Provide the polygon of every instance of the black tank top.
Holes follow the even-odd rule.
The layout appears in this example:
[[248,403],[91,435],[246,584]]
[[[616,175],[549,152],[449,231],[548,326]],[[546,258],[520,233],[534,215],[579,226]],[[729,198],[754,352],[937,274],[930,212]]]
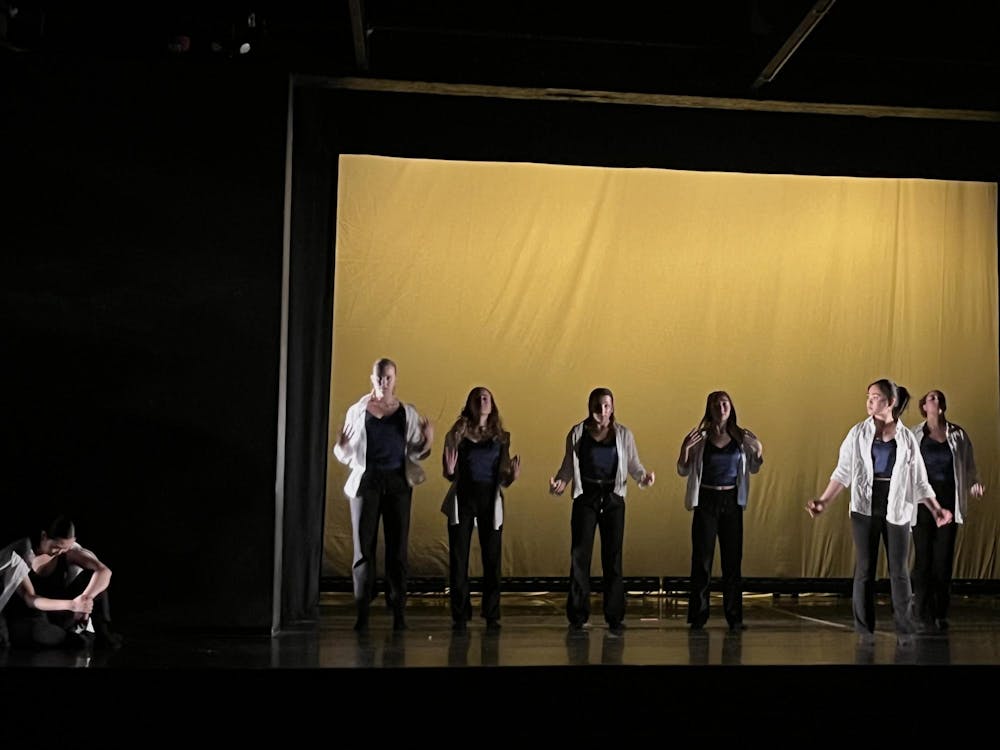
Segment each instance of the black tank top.
[[617,446],[614,432],[609,432],[609,439],[603,442],[596,441],[585,428],[580,444],[579,453],[581,480],[613,481],[616,477],[618,469],[618,463]]
[[876,436],[872,445],[872,457],[874,474],[875,478],[886,479],[890,479],[892,474],[895,462],[897,445],[895,439],[884,442]]
[[465,482],[485,483],[496,484],[498,475],[500,451],[500,443],[495,440],[481,441],[477,442],[464,438],[459,445],[460,481]]
[[366,468],[382,471],[395,471],[403,468],[405,460],[406,438],[405,408],[401,405],[394,413],[380,419],[368,412],[365,419],[366,437],[367,441]]
[[731,439],[729,443],[720,448],[715,446],[710,440],[706,442],[703,455],[701,480],[703,484],[719,487],[736,485],[741,455],[736,441]]
[[951,449],[947,442],[940,443],[926,435],[921,442],[921,452],[927,471],[929,482],[940,484],[954,484],[954,474],[953,459]]

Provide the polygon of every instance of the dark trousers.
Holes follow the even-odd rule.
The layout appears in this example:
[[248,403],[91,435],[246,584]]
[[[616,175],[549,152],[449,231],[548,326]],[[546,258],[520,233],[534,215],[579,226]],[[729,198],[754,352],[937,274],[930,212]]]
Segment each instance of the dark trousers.
[[458,525],[448,525],[449,547],[449,581],[452,618],[456,622],[463,622],[472,618],[469,573],[469,561],[473,528],[477,525],[483,570],[482,593],[482,616],[488,620],[498,620],[500,616],[501,547],[501,529],[494,530],[494,513],[496,497],[496,485],[489,483],[468,483],[458,487]]
[[625,520],[625,499],[613,493],[611,488],[584,482],[582,495],[574,499],[571,518],[571,553],[570,586],[567,601],[567,617],[571,624],[582,625],[590,618],[590,577],[595,531],[600,529],[603,599],[603,613],[607,624],[616,625],[623,620],[625,613],[625,593],[622,568],[622,556]]
[[[912,531],[914,547],[914,559],[911,578],[916,616],[923,623],[932,623],[936,620],[946,620],[948,615],[955,549],[959,525],[954,522],[938,528],[932,514],[922,503],[918,510],[918,520]],[[954,507],[953,500],[955,493],[954,487],[932,484],[936,497],[943,506],[950,509]]]
[[[8,630],[11,643],[20,646],[50,647],[57,646],[81,646],[86,644],[74,631],[85,629],[87,618],[69,611],[44,612],[23,606],[19,602],[14,606],[8,606],[4,613],[8,619]],[[93,576],[93,571],[84,570],[70,580],[46,586],[41,596],[57,599],[73,599],[83,593]],[[110,626],[110,609],[108,589],[94,597],[94,606],[90,618],[96,633],[107,632]]]
[[370,603],[375,597],[377,544],[379,524],[381,519],[385,544],[385,572],[388,604],[396,615],[402,615],[406,603],[408,568],[408,541],[410,522],[412,491],[402,470],[385,472],[370,470],[363,475],[359,489],[361,504],[357,531],[359,554],[353,569],[354,596],[359,615],[367,616]]
[[880,543],[884,543],[889,574],[893,615],[896,632],[900,634],[913,633],[912,611],[912,592],[908,570],[909,548],[911,537],[909,524],[897,525],[886,522],[886,511],[889,483],[876,481],[873,487],[872,516],[851,512],[851,524],[856,557],[853,582],[852,601],[855,629],[859,633],[873,633],[876,625],[875,608],[876,599],[875,586]]
[[723,609],[727,622],[731,625],[742,624],[742,584],[743,508],[738,505],[737,490],[714,490],[702,488],[699,494],[699,501],[693,512],[691,535],[692,544],[691,565],[691,578],[687,622],[702,627],[709,618],[710,581],[717,538],[719,543],[723,588]]

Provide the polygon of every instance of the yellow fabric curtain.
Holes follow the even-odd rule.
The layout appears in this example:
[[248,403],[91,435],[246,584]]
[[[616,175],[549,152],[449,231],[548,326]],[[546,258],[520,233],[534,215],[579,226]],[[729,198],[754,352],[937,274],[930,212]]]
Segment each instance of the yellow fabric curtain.
[[[683,505],[685,482],[675,471],[681,439],[700,419],[710,390],[729,391],[741,425],[754,431],[764,444],[764,466],[752,480],[745,526],[743,575],[750,577],[850,577],[853,561],[846,490],[822,518],[810,519],[803,504],[826,486],[847,429],[865,417],[865,388],[882,376],[908,387],[915,398],[901,421],[912,426],[920,420],[917,398],[932,387],[946,393],[950,418],[969,430],[988,495],[970,503],[969,519],[959,535],[955,577],[997,578],[1000,517],[998,359],[997,183],[722,173],[420,160],[344,154],[339,161],[330,432],[331,449],[349,405],[370,389],[371,364],[383,355],[398,362],[398,395],[433,420],[437,433],[425,483],[415,488],[410,539],[411,576],[447,576],[447,522],[439,507],[448,485],[440,473],[443,437],[475,385],[490,387],[523,466],[520,479],[507,492],[502,554],[504,576],[566,576],[569,570],[570,494],[550,496],[547,483],[560,464],[569,427],[586,416],[588,392],[601,385],[615,392],[616,418],[634,431],[641,461],[657,474],[654,487],[641,491],[630,479],[626,504],[624,575],[685,576],[689,574],[691,517]],[[351,575],[351,520],[343,487],[348,471],[330,453],[323,575]],[[594,575],[601,573],[596,545]]]

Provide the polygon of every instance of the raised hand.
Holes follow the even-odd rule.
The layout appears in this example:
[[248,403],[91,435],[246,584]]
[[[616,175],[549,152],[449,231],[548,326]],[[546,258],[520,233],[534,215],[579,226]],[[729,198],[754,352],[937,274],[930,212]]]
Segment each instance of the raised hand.
[[448,475],[453,477],[457,465],[458,451],[456,447],[445,447],[444,451],[445,467]]
[[689,460],[690,449],[704,439],[704,436],[699,428],[697,427],[686,435],[682,443],[680,454],[678,461],[679,464],[687,464]]
[[689,450],[692,447],[703,440],[704,436],[700,428],[696,427],[692,431],[688,433],[684,440],[683,447],[685,451]]

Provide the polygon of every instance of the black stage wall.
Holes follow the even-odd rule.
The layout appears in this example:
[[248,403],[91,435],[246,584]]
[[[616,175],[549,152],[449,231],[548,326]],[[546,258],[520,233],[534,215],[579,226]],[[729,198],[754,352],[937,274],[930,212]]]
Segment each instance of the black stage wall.
[[269,629],[271,620],[285,143],[288,79],[284,73],[232,66],[186,66],[7,53],[0,57],[0,167],[5,197],[0,206],[4,355],[9,385],[4,392],[4,429],[9,437],[2,474],[3,540],[61,507],[77,518],[79,540],[112,566],[111,610],[122,628]]
[[[691,109],[353,91],[274,67],[44,59],[30,55],[0,57],[0,135],[4,199],[0,206],[4,351],[10,381],[3,403],[9,442],[2,472],[3,538],[61,506],[78,518],[80,538],[114,568],[113,605],[121,624],[139,628],[268,631],[277,602],[283,624],[315,617],[318,604],[325,484],[334,204],[338,153],[733,171],[997,180],[1000,164],[996,123]],[[286,402],[281,387],[286,130],[290,90],[293,102]],[[280,599],[275,600],[275,553],[281,559]],[[281,484],[282,516],[276,524],[276,479]],[[286,433],[279,433],[280,404],[286,404]]]

